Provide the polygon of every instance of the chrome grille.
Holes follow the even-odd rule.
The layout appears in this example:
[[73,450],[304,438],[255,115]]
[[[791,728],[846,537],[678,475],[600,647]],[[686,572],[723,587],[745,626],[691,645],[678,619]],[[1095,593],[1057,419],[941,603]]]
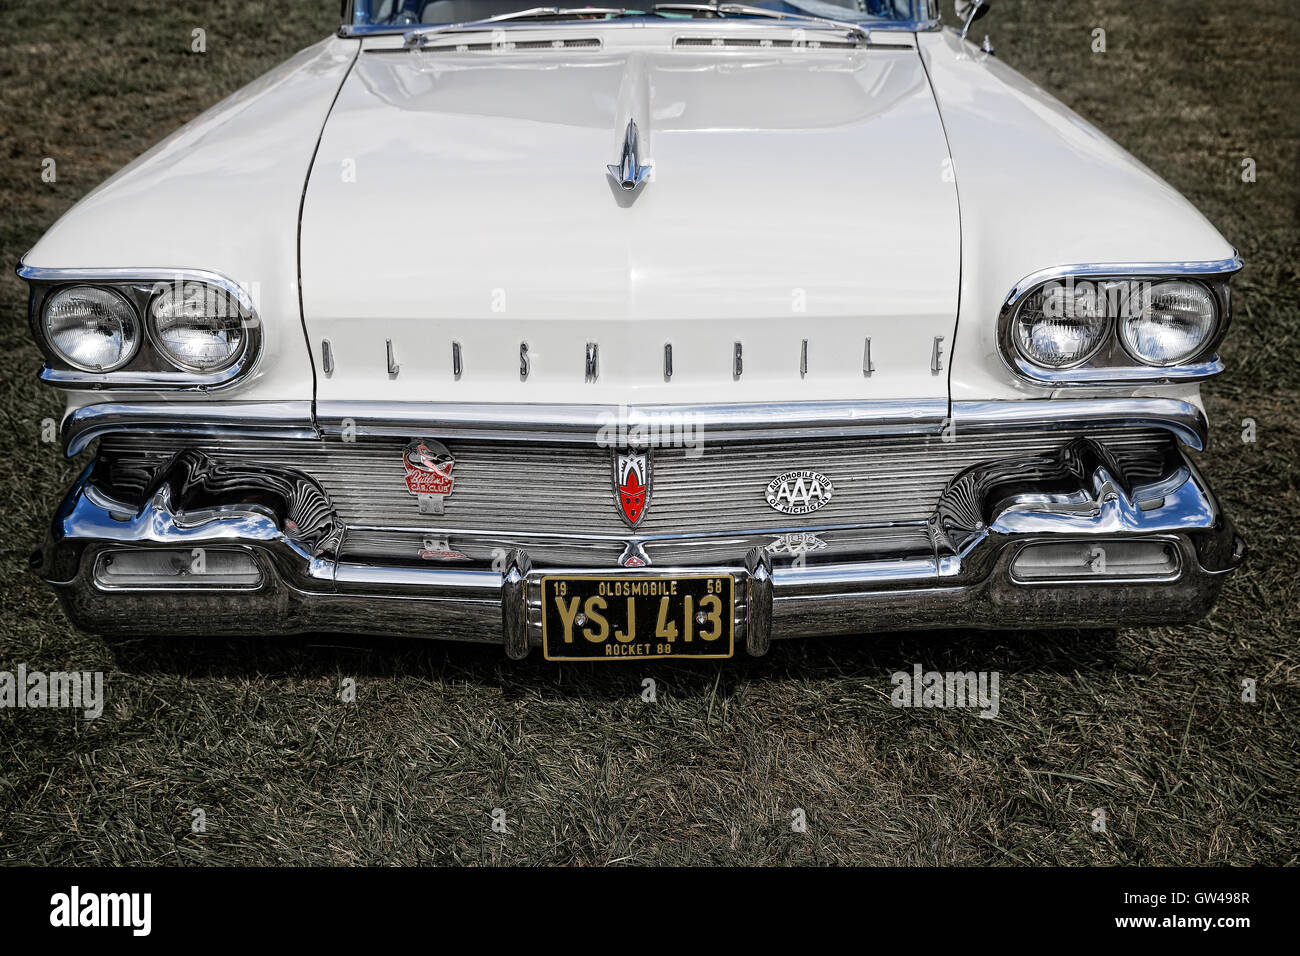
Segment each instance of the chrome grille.
[[[936,436],[800,439],[777,443],[706,443],[701,457],[690,458],[683,449],[655,449],[650,507],[635,534],[642,536],[790,530],[859,525],[895,525],[926,521],[948,481],[964,469],[981,462],[1051,452],[1078,435],[1063,431],[1023,431],[990,435],[962,435],[948,443]],[[183,447],[195,447],[217,458],[300,469],[320,483],[349,527],[627,537],[629,532],[619,517],[613,493],[611,450],[590,445],[476,441],[444,442],[453,455],[455,485],[443,515],[422,515],[405,487],[401,440],[261,442],[256,440],[162,439],[156,436],[109,435],[101,439],[103,449],[118,458],[160,460]],[[813,470],[827,475],[835,485],[831,502],[811,515],[789,516],[768,507],[764,491],[773,477],[791,470]],[[1129,428],[1087,431],[1116,453],[1173,440],[1166,431]]]

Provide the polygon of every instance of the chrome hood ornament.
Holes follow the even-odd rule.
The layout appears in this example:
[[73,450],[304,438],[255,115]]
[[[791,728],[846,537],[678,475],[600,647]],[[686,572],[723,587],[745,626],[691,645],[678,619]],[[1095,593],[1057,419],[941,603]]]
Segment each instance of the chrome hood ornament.
[[625,134],[620,163],[607,166],[608,174],[625,190],[632,191],[643,181],[650,170],[650,166],[640,164],[640,152],[638,130],[634,120],[629,119]]

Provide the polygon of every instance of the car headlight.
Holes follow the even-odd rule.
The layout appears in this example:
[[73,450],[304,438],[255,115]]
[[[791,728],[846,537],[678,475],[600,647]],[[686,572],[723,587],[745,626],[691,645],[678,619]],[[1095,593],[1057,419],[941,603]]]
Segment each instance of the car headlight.
[[1202,283],[1186,280],[1168,280],[1140,283],[1127,302],[1118,324],[1119,340],[1130,356],[1146,365],[1162,367],[1176,365],[1190,359],[1204,349],[1216,331],[1218,320],[1218,308],[1213,294]]
[[81,285],[60,289],[49,296],[43,305],[42,318],[47,343],[61,359],[77,370],[95,373],[108,372],[126,365],[135,355],[141,339],[140,323],[134,308],[123,296],[109,289]]
[[148,304],[152,343],[164,357],[183,371],[212,372],[228,367],[241,355],[247,338],[245,314],[236,298],[223,290],[196,282],[170,285]]
[[1107,298],[1095,284],[1055,282],[1044,286],[1025,298],[1016,312],[1013,325],[1015,343],[1021,354],[1035,364],[1052,369],[1065,369],[1080,365],[1097,352],[1105,342],[1110,326],[1110,317],[1107,310]]

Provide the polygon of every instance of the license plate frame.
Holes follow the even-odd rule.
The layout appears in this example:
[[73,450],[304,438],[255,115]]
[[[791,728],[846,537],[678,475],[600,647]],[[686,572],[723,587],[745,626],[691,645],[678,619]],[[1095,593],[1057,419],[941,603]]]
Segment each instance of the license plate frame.
[[[560,662],[627,660],[717,660],[735,657],[736,576],[731,573],[667,573],[647,574],[548,573],[540,577],[542,640],[543,659]],[[595,618],[604,622],[603,638],[595,641],[587,635]],[[621,605],[622,614],[606,616],[612,602],[633,601]],[[704,636],[719,620],[721,631],[714,638]],[[629,637],[627,614],[635,617],[635,626]],[[632,653],[624,649],[646,645],[643,652]],[[603,606],[589,605],[590,598],[602,599]],[[695,615],[706,613],[705,624],[698,623]],[[593,619],[585,614],[589,609],[597,612]],[[708,598],[717,598],[716,607]],[[567,647],[572,653],[559,653]],[[678,649],[690,645],[689,651]]]

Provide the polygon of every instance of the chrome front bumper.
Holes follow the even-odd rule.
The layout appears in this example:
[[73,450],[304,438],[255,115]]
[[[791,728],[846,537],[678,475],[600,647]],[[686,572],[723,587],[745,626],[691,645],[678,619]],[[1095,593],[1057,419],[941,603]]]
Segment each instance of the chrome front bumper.
[[[1140,460],[1118,460],[1099,440],[1075,437],[1053,454],[996,460],[968,469],[950,482],[928,524],[916,529],[910,549],[892,548],[894,528],[846,527],[817,530],[819,550],[792,554],[773,549],[771,532],[629,540],[626,547],[650,550],[652,567],[598,569],[615,575],[669,575],[675,570],[734,574],[737,580],[736,637],[755,656],[766,652],[772,638],[954,627],[1014,629],[1184,623],[1208,613],[1227,573],[1241,562],[1245,549],[1201,476],[1173,441]],[[284,634],[320,631],[400,635],[498,643],[517,659],[541,642],[540,576],[570,570],[592,573],[590,558],[575,544],[573,564],[551,558],[543,568],[532,560],[526,531],[499,548],[495,566],[440,566],[350,559],[342,545],[348,533],[322,488],[303,472],[231,465],[190,448],[147,477],[145,496],[118,495],[112,470],[99,460],[85,471],[57,511],[48,540],[32,556],[32,567],[56,589],[71,619],[83,629],[114,634]],[[199,574],[139,587],[107,586],[96,572],[106,555],[139,549],[236,550],[250,554],[262,574],[255,587],[207,587]],[[1062,541],[1100,549],[1125,541],[1163,541],[1172,563],[1159,575],[1106,570],[1049,579],[1019,579],[1012,566],[1024,546]]]

